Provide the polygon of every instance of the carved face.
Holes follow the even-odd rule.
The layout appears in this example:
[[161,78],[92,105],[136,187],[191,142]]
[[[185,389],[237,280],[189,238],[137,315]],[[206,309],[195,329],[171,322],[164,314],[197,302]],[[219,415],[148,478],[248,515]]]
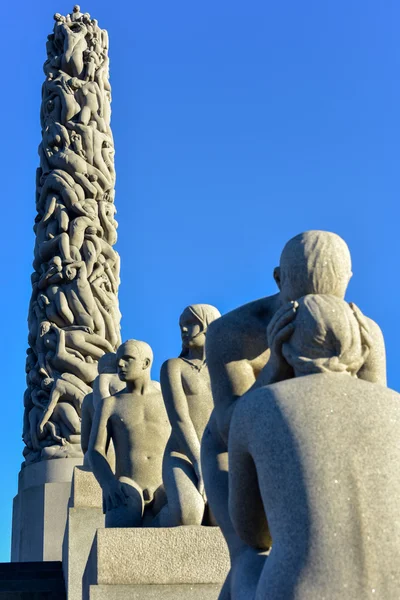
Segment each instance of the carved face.
[[138,349],[137,349],[132,345],[127,346],[123,345],[119,350],[117,357],[117,367],[119,378],[123,381],[134,381],[143,375],[146,365]]
[[184,347],[190,348],[191,347],[203,347],[205,344],[205,333],[202,331],[203,327],[200,321],[196,317],[189,309],[185,309],[180,318],[179,324],[181,332],[181,336]]

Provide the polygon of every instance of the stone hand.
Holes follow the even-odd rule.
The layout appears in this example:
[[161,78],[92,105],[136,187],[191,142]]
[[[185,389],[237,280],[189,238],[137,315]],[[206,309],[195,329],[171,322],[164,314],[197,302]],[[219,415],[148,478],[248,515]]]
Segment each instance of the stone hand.
[[352,310],[354,315],[356,318],[359,325],[361,338],[361,342],[363,347],[363,352],[367,356],[373,344],[372,338],[370,334],[368,323],[360,309],[354,303],[350,302],[349,305]]
[[291,377],[291,370],[289,366],[286,362],[282,354],[282,347],[284,343],[288,341],[292,334],[294,329],[293,321],[296,315],[296,311],[299,304],[295,301],[286,304],[279,309],[275,314],[267,328],[267,338],[270,351],[270,358],[268,362],[269,368],[274,371],[274,375],[273,380],[277,381]]
[[128,496],[124,489],[123,484],[114,478],[103,488],[104,496],[105,507],[107,511],[108,511],[123,505],[127,505]]

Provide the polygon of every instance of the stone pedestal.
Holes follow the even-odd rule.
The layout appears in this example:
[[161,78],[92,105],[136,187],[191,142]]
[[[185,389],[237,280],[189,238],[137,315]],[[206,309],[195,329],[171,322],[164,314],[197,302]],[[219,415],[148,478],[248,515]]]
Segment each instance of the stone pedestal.
[[18,493],[13,502],[12,544],[11,555],[11,562],[50,561],[62,561],[62,546],[67,518],[67,510],[71,489],[71,482],[74,467],[82,463],[82,458],[66,458],[43,461],[25,466],[19,473]]
[[76,467],[73,476],[70,500],[68,510],[68,515],[63,546],[63,568],[68,600],[82,600],[82,578],[97,529],[104,528],[105,520],[102,508],[102,491],[92,472],[86,467]]
[[230,566],[228,550],[219,528],[186,526],[173,528],[99,529],[95,536],[83,578],[83,600],[216,600]]

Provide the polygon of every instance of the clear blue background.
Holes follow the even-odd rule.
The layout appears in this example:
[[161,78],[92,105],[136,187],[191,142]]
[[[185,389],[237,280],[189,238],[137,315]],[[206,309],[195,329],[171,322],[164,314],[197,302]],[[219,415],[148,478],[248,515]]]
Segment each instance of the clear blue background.
[[[277,291],[271,274],[286,240],[305,229],[329,229],[343,236],[351,248],[354,276],[347,295],[383,327],[387,345],[389,385],[399,390],[398,346],[399,334],[399,212],[400,74],[399,3],[394,1],[350,0],[331,1],[205,0],[197,3],[178,0],[114,1],[95,0],[81,5],[109,31],[113,104],[112,128],[115,135],[119,232],[118,250],[122,260],[120,297],[124,338],[134,337],[148,341],[155,350],[154,378],[162,362],[180,351],[178,316],[187,303],[210,302],[225,312],[245,302]],[[0,43],[2,90],[0,98],[2,190],[1,250],[2,420],[1,435],[0,560],[9,561],[12,499],[17,489],[17,477],[22,457],[21,429],[28,305],[33,244],[35,170],[38,165],[37,146],[40,140],[39,112],[46,37],[53,28],[52,13],[71,11],[73,2],[42,0],[38,3],[25,0],[3,8]]]

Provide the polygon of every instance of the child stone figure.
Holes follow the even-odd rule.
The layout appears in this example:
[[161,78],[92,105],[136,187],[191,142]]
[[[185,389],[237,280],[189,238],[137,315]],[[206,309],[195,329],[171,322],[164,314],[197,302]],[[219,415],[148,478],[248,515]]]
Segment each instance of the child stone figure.
[[[150,370],[153,358],[152,350],[147,343],[135,340],[128,340],[117,349],[117,368],[120,379],[126,383],[126,387],[113,396],[103,399],[95,410],[88,450],[88,458],[94,473],[103,490],[106,527],[140,527],[145,517],[152,518],[158,513],[165,501],[165,495],[162,483],[162,461],[165,447],[171,431],[160,388],[156,383],[151,381]],[[110,438],[114,444],[116,465],[114,475],[106,457],[106,450]]]

